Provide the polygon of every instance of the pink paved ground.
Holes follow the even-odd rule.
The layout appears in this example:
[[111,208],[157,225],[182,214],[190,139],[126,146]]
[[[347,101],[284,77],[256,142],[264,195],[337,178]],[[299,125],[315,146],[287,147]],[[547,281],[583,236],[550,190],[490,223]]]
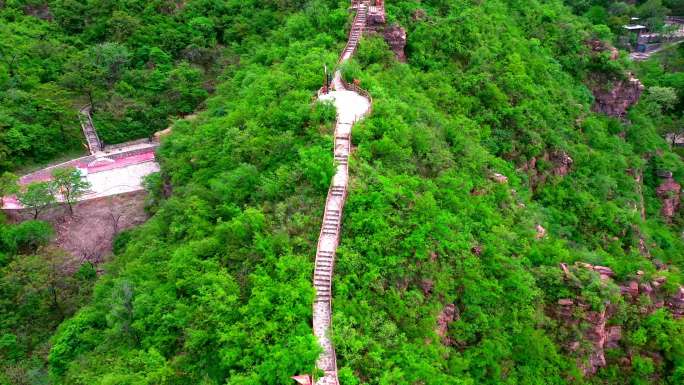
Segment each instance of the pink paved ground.
[[[92,182],[97,181],[93,187],[94,191],[84,197],[84,199],[115,194],[121,192],[133,191],[137,189],[143,174],[157,170],[159,166],[153,167],[147,167],[143,164],[155,161],[155,149],[150,147],[150,150],[145,152],[116,159],[107,161],[101,160],[88,163],[84,161],[74,162],[71,166],[84,170],[87,178]],[[45,182],[52,179],[49,173],[38,172],[21,178],[19,184],[26,185],[33,182]],[[22,206],[14,195],[3,198],[3,209],[20,209]],[[111,175],[99,178],[95,178],[94,174],[115,170],[121,169],[123,173],[117,172]],[[108,180],[110,177],[121,178],[121,186],[111,184],[116,181]],[[145,167],[145,169],[137,170],[125,169],[132,166],[139,167]],[[124,173],[134,171],[135,175],[131,175],[134,180]],[[101,181],[107,181],[106,186]]]
[[95,173],[110,170],[144,162],[153,161],[155,158],[154,148],[152,151],[117,159],[111,163],[106,163],[92,166],[87,168],[88,173]]

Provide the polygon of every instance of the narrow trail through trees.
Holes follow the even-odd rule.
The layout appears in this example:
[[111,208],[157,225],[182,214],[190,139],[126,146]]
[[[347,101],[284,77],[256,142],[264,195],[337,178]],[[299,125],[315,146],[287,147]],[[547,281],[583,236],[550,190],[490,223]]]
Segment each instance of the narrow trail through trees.
[[[332,279],[337,247],[339,243],[342,217],[348,186],[348,160],[351,149],[351,127],[371,110],[371,101],[367,93],[356,86],[346,85],[339,70],[335,72],[332,84],[333,91],[320,96],[319,100],[333,102],[337,110],[337,118],[334,135],[334,157],[337,167],[327,197],[316,255],[313,282],[316,294],[313,306],[313,330],[323,350],[317,362],[317,366],[325,375],[316,381],[316,385],[338,385],[336,354],[331,340],[332,300]],[[354,1],[352,5],[356,12],[347,44],[340,57],[339,64],[343,63],[353,56],[366,25],[366,18],[369,6],[367,1],[361,2]]]

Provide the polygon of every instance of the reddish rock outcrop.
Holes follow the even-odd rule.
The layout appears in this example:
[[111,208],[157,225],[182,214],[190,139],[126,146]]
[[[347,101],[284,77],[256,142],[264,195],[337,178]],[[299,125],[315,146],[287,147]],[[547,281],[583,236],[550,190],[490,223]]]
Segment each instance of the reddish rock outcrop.
[[614,47],[608,43],[602,41],[598,39],[593,39],[586,43],[591,48],[594,53],[600,53],[606,51],[610,51],[610,60],[617,60],[619,56],[619,50]]
[[644,85],[630,73],[627,79],[614,81],[611,88],[606,89],[599,87],[591,87],[595,100],[592,107],[592,111],[605,114],[617,118],[623,118],[629,108],[638,102],[644,89]]
[[612,326],[607,328],[606,329],[606,333],[605,348],[618,348],[618,343],[622,337],[622,326]]
[[398,60],[402,62],[406,61],[405,49],[407,37],[406,30],[402,27],[397,25],[393,25],[385,29],[383,35],[385,39],[391,48]]
[[684,287],[680,287],[678,291],[666,302],[667,307],[670,309],[674,317],[681,318],[684,314]]
[[[549,175],[554,175],[559,177],[563,177],[571,171],[574,161],[567,152],[559,150],[547,152],[538,157],[533,157],[524,163],[519,167],[520,171],[527,172],[528,174],[531,187],[535,188],[546,181]],[[551,167],[550,172],[540,169],[540,161],[551,163]]]
[[508,178],[505,176],[499,173],[493,173],[492,175],[491,173],[490,179],[495,182],[500,184],[504,184],[508,183]]
[[427,14],[425,10],[420,8],[419,8],[415,10],[412,15],[412,19],[415,21],[422,21],[426,19],[427,18]]
[[620,326],[606,328],[606,324],[610,316],[611,308],[609,307],[601,311],[588,311],[589,307],[584,301],[566,298],[558,300],[555,316],[565,327],[581,329],[584,343],[578,340],[571,340],[564,343],[565,348],[576,355],[578,367],[582,369],[585,376],[592,375],[600,368],[606,366],[605,348],[616,347],[621,337],[621,330]]
[[40,19],[49,21],[53,20],[53,16],[50,9],[48,4],[46,3],[42,4],[26,5],[24,8],[24,12],[29,15],[36,17]]
[[459,318],[459,313],[457,307],[453,303],[445,306],[441,313],[439,315],[437,321],[437,327],[436,332],[441,338],[443,344],[448,345],[452,345],[453,343],[452,339],[447,335],[449,325]]
[[422,279],[420,285],[422,290],[424,294],[424,295],[428,296],[432,291],[434,284],[433,280],[427,279]]
[[[552,316],[559,321],[564,328],[574,329],[581,339],[573,338],[561,342],[568,352],[576,356],[578,361],[578,366],[583,372],[585,376],[592,376],[602,367],[606,366],[605,349],[618,348],[623,334],[621,325],[610,325],[611,318],[619,309],[613,304],[607,303],[604,309],[599,311],[590,310],[589,304],[582,298],[560,298],[556,304],[549,309]],[[625,300],[638,308],[640,314],[647,315],[665,306],[672,314],[676,318],[684,317],[684,287],[680,287],[674,295],[666,293],[662,288],[667,279],[662,276],[654,278],[649,282],[645,278],[644,271],[638,271],[633,279],[619,286],[621,293]],[[569,283],[577,286],[579,269],[586,269],[597,272],[605,285],[611,283],[614,276],[613,270],[607,267],[578,262],[571,266],[561,262],[560,267]],[[623,357],[620,362],[630,359]]]
[[367,15],[367,26],[370,31],[376,32],[380,30],[385,27],[386,21],[386,16],[383,1],[375,1],[375,4],[371,4],[371,6]]
[[656,190],[657,195],[661,200],[663,205],[661,211],[662,215],[668,219],[671,219],[675,214],[680,206],[681,192],[681,186],[670,176],[662,182],[660,186]]
[[594,375],[598,369],[606,365],[604,350],[606,342],[606,329],[605,327],[607,318],[605,310],[598,312],[588,312],[586,316],[586,322],[588,323],[588,327],[585,333],[585,338],[591,344],[591,348],[589,352],[587,361],[581,365],[581,367],[585,375]]
[[569,173],[574,162],[572,158],[564,151],[554,151],[550,156],[550,161],[553,163],[554,167],[552,171],[554,175],[559,176],[564,176]]

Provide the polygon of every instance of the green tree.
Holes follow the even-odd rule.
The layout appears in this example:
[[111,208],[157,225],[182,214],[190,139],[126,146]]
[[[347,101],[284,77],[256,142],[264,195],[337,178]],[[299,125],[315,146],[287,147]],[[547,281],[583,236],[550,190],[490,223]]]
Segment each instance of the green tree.
[[60,194],[63,200],[67,204],[70,214],[73,214],[73,206],[78,199],[86,193],[91,186],[89,182],[83,178],[79,170],[70,166],[69,168],[61,168],[54,170],[52,174],[53,178],[52,184],[55,191]]
[[23,206],[33,211],[33,220],[37,219],[40,212],[47,207],[56,201],[51,183],[45,182],[35,182],[29,184],[26,189],[18,194],[18,199]]
[[0,175],[0,209],[4,204],[3,198],[8,195],[15,194],[18,190],[17,180],[18,180],[17,176],[9,172],[5,172]]

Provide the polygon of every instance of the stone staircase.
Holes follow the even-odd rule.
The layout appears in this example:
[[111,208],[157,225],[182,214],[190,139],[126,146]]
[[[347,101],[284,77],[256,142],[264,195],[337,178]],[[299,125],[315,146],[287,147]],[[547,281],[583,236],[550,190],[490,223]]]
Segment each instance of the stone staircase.
[[88,148],[91,154],[91,155],[96,153],[102,150],[102,143],[99,138],[93,124],[91,113],[91,106],[87,105],[79,110],[79,118],[82,129],[87,142]]
[[[338,112],[338,118],[335,125],[334,142],[334,160],[337,168],[327,195],[316,255],[313,282],[315,293],[313,308],[313,331],[323,351],[316,362],[317,368],[324,372],[324,376],[316,380],[316,385],[339,385],[335,350],[331,339],[332,315],[332,282],[337,248],[340,238],[343,210],[347,195],[349,157],[351,150],[351,128],[358,119],[370,111],[370,95],[362,95],[355,89],[348,89],[340,76],[340,72],[336,70],[332,87],[342,100],[344,95],[347,101],[336,105]],[[352,1],[352,8],[357,12],[345,48],[338,63],[343,63],[353,56],[366,26],[368,7],[368,1]],[[354,101],[349,105],[349,95],[353,95]],[[361,111],[356,107],[361,106]]]
[[358,46],[358,44],[365,29],[367,21],[368,9],[369,7],[367,2],[362,2],[356,9],[356,15],[352,24],[352,27],[349,35],[347,44],[340,58],[340,63],[349,60],[355,52]]

